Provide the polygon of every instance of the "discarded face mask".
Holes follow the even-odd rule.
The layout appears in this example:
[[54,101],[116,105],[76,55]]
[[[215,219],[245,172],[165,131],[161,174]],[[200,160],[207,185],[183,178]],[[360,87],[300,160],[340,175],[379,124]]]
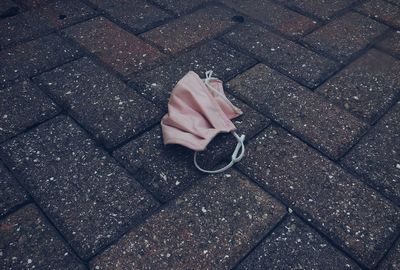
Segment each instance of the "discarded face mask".
[[[161,122],[164,144],[180,144],[195,151],[194,156],[194,163],[197,169],[206,173],[218,173],[226,170],[242,159],[245,151],[244,143],[245,135],[240,136],[235,132],[236,128],[231,119],[240,116],[243,112],[229,101],[225,95],[223,90],[222,81],[212,76],[212,71],[206,71],[206,79],[202,80],[194,71],[189,71],[176,85],[171,94],[168,105],[168,113],[162,118]],[[223,168],[213,171],[202,169],[197,162],[197,152],[205,150],[207,146],[216,135],[220,133],[230,133],[237,139],[237,145],[231,157],[231,162]]]

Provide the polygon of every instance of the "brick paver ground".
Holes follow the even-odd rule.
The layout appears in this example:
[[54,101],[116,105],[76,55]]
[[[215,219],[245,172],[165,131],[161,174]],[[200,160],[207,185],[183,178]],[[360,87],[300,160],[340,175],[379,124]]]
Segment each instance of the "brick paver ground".
[[[396,0],[336,0],[332,1],[278,0],[133,0],[1,0],[0,5],[0,269],[317,269],[400,269],[400,2]],[[246,154],[238,164],[224,173],[206,176],[193,166],[193,151],[177,145],[164,146],[159,121],[167,111],[168,98],[174,85],[190,69],[202,76],[208,70],[223,81],[227,97],[245,113],[233,121],[239,133],[246,135]],[[229,134],[219,134],[198,157],[201,166],[209,169],[221,167],[229,161],[236,140]]]

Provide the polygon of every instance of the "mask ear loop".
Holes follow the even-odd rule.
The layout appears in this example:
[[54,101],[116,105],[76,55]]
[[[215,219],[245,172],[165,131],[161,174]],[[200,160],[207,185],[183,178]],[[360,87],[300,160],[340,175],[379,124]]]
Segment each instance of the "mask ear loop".
[[[205,173],[209,173],[212,174],[216,173],[220,173],[228,169],[238,162],[243,158],[245,151],[244,141],[245,139],[245,135],[243,135],[239,136],[236,132],[231,132],[237,140],[238,142],[234,151],[232,154],[230,163],[228,164],[224,167],[214,171],[206,170],[200,167],[197,162],[197,152],[194,153],[194,163],[197,169]],[[238,109],[231,103],[229,99],[225,98],[227,97],[221,93],[213,87],[210,83],[211,80],[219,80],[216,78],[211,76],[213,72],[214,71],[210,70],[205,73],[206,75],[206,79],[205,77],[204,82],[208,89],[212,92],[218,95],[224,99],[232,108],[236,113]],[[240,154],[239,155],[239,150],[241,150]]]
[[[238,162],[243,158],[245,151],[244,141],[245,139],[245,135],[243,135],[239,136],[236,132],[231,132],[237,140],[238,142],[233,153],[232,154],[230,163],[228,164],[224,167],[213,171],[209,170],[206,170],[200,167],[197,162],[197,150],[194,154],[194,163],[197,169],[205,173],[213,174],[216,173],[220,173],[228,169]],[[239,152],[240,148],[241,150],[240,155]]]

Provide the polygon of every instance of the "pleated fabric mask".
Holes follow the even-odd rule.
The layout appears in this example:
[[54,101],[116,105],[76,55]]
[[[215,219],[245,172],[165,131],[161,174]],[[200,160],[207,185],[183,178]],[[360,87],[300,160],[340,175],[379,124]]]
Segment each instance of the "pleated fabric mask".
[[[206,79],[202,80],[194,71],[189,71],[176,85],[171,93],[168,105],[168,113],[162,118],[161,123],[164,144],[179,144],[195,151],[194,156],[194,164],[200,171],[208,173],[217,173],[222,172],[229,168],[242,159],[245,151],[244,144],[245,135],[240,136],[235,132],[236,128],[231,120],[241,115],[242,111],[231,103],[224,94],[222,82],[219,79],[212,77],[212,71],[206,71]],[[223,168],[213,171],[202,169],[197,162],[197,152],[205,150],[207,146],[218,133],[232,133],[237,140],[237,144],[232,156],[231,162]]]

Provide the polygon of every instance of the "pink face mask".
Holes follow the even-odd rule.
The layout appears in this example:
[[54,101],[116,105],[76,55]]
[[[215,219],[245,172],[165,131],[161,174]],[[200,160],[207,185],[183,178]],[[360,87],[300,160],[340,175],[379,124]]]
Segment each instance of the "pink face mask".
[[[189,71],[176,85],[171,94],[168,105],[168,113],[162,118],[161,122],[164,144],[179,144],[189,148],[195,151],[194,158],[194,164],[200,171],[208,173],[218,173],[224,171],[232,166],[242,158],[244,154],[244,135],[239,136],[235,133],[236,128],[230,120],[242,114],[241,110],[233,105],[226,97],[223,90],[222,82],[216,78],[211,77],[212,71],[206,72],[206,79],[202,80],[195,72]],[[203,151],[215,136],[220,133],[228,133],[232,133],[238,141],[237,145],[233,153],[231,162],[226,166],[220,169],[213,171],[204,170],[197,164],[197,151]]]

